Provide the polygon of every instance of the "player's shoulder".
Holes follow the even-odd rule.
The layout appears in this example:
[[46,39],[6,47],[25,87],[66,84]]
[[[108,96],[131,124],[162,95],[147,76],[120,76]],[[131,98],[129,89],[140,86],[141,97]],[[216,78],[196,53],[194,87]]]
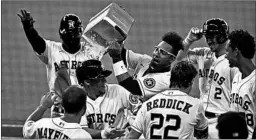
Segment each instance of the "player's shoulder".
[[152,59],[152,57],[146,54],[137,53],[131,50],[127,49],[126,53],[128,54],[126,54],[128,58],[132,57],[133,59],[133,57],[137,58],[139,56],[140,59],[136,61],[142,61],[139,63],[146,64],[144,63],[149,63]]
[[46,46],[57,49],[61,49],[62,47],[62,43],[60,42],[50,40],[46,39],[45,38]]
[[51,122],[52,118],[42,118],[35,122],[35,124],[37,124],[39,126],[43,125],[47,125],[52,122],[52,120]]
[[147,102],[151,102],[157,99],[164,98],[166,98],[166,93],[167,95],[168,90],[164,90],[166,91],[163,91],[155,95],[146,101]]
[[90,134],[85,130],[83,129],[77,129],[77,130],[75,134],[75,139],[91,139],[92,138]]
[[107,94],[109,94],[109,96],[117,96],[123,94],[125,94],[125,92],[128,92],[125,88],[117,84],[106,84]]

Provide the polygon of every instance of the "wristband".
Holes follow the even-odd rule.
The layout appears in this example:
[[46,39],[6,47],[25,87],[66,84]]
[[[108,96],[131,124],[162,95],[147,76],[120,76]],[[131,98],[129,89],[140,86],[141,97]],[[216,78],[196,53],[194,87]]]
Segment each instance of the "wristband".
[[127,66],[125,66],[123,61],[118,61],[118,62],[113,64],[113,68],[115,76],[118,76],[123,74],[129,71],[127,69],[126,67]]
[[192,40],[187,37],[186,37],[183,42],[185,43],[183,44],[188,44],[194,41],[192,41]]

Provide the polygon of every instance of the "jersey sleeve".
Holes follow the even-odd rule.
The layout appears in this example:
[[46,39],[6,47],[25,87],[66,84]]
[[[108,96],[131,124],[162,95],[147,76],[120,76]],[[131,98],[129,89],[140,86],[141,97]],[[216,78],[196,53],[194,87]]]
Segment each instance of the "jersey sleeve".
[[234,67],[230,68],[230,77],[231,79],[229,80],[233,81],[235,75],[240,72],[238,68],[237,67]]
[[121,86],[118,85],[119,89],[119,93],[125,94],[121,96],[123,105],[134,114],[136,114],[136,113],[140,107],[141,107],[142,103],[139,98],[139,96],[131,94],[130,92]]
[[208,122],[206,116],[205,118],[204,109],[202,102],[200,102],[196,116],[197,122],[196,127],[195,125],[195,129],[200,130],[205,130],[208,126]]
[[91,135],[86,131],[82,129],[82,131],[81,129],[77,135],[76,133],[76,137],[75,135],[76,139],[92,139]]
[[192,63],[194,64],[198,64],[198,60],[200,59],[200,56],[203,57],[206,55],[209,55],[210,57],[211,53],[211,52],[209,48],[203,47],[199,47],[201,48],[194,48],[189,50],[187,56],[187,60]]
[[140,108],[132,125],[131,124],[131,128],[138,132],[139,133],[143,133],[145,128],[145,124],[146,125],[144,121],[145,121],[146,117],[146,105],[144,102],[141,108]]
[[88,127],[87,119],[86,116],[86,112],[81,118],[80,124],[82,128],[87,127]]
[[136,69],[137,65],[141,63],[146,60],[147,61],[151,60],[152,58],[150,56],[143,54],[136,53],[130,50],[127,50],[126,53],[126,63],[128,68],[134,70]]
[[34,139],[38,138],[37,127],[36,122],[32,121],[26,121],[23,127],[23,137],[27,139]]

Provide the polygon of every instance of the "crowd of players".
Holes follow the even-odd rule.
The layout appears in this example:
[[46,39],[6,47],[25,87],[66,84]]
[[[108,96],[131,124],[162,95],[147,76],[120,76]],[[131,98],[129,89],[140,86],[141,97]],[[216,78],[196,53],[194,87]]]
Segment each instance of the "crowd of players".
[[[119,84],[107,84],[106,79],[112,72],[103,68],[101,61],[87,52],[87,44],[81,40],[83,29],[82,21],[75,14],[67,14],[61,19],[59,33],[62,42],[51,41],[41,37],[33,26],[35,21],[29,12],[21,9],[20,18],[26,35],[34,51],[47,68],[47,78],[50,91],[41,98],[40,104],[28,118],[23,126],[23,134],[25,138],[67,139],[86,138],[92,139],[119,138],[139,139],[143,137],[147,139],[190,139],[194,138],[203,139],[235,138],[244,139],[255,138],[256,104],[255,79],[256,68],[252,60],[255,53],[255,44],[254,37],[248,32],[242,29],[229,32],[229,27],[225,20],[220,18],[213,18],[203,22],[203,30],[193,26],[184,40],[177,32],[168,32],[163,35],[161,40],[155,48],[151,56],[137,53],[124,47],[124,42],[114,42],[110,44],[108,51],[113,63],[113,72]],[[58,74],[69,78],[71,83],[61,95],[56,95],[54,84]],[[194,42],[200,40],[204,36],[208,47],[201,47],[189,48]],[[199,93],[191,93],[192,85],[197,74],[199,78]],[[48,108],[52,108],[51,118],[41,118]],[[68,71],[68,75],[59,73],[61,68]]]

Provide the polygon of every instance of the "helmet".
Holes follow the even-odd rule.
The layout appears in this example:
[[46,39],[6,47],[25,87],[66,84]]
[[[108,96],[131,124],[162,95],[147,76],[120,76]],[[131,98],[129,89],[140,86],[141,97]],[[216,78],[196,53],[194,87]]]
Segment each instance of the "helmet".
[[216,37],[217,43],[221,44],[225,42],[228,38],[229,29],[228,25],[225,20],[218,18],[214,18],[207,20],[203,25],[203,34],[206,35],[217,35],[217,39]]
[[105,70],[102,63],[98,60],[91,59],[86,61],[85,61],[77,67],[76,72],[77,79],[80,85],[84,80],[94,79],[103,78],[110,76],[109,75],[113,72],[109,70]]
[[59,33],[61,38],[64,42],[66,41],[70,41],[75,38],[81,38],[82,30],[82,23],[80,19],[77,15],[73,14],[66,14],[66,15],[62,17],[60,24]]

